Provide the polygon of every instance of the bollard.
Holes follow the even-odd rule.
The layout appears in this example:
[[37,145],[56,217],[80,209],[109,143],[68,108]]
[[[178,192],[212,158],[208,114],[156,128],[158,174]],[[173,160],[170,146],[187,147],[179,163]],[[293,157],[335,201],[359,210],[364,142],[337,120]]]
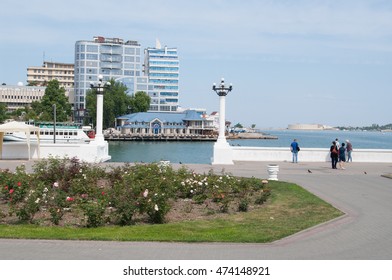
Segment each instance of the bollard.
[[272,180],[277,181],[278,179],[279,165],[275,164],[269,164],[268,167],[268,173],[269,177],[268,180]]

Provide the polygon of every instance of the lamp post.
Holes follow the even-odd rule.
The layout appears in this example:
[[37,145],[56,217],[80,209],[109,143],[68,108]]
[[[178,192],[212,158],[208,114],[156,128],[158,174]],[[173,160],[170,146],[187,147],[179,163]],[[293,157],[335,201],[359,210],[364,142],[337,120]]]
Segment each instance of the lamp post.
[[219,124],[219,135],[216,144],[219,146],[228,146],[225,135],[225,99],[226,95],[233,89],[232,83],[228,86],[226,86],[224,82],[224,78],[222,78],[221,81],[220,85],[217,86],[214,82],[212,89],[216,92],[219,97],[220,101]]
[[90,84],[91,89],[95,89],[96,91],[97,98],[96,123],[96,131],[95,140],[98,142],[104,142],[104,137],[102,132],[103,128],[102,129],[103,119],[103,99],[104,89],[106,89],[110,87],[111,86],[110,82],[104,83],[103,82],[103,76],[99,74],[97,84],[91,83]]
[[55,145],[56,141],[56,117],[57,119],[56,114],[56,104],[54,104],[52,105],[53,109],[54,118],[53,133],[53,142]]

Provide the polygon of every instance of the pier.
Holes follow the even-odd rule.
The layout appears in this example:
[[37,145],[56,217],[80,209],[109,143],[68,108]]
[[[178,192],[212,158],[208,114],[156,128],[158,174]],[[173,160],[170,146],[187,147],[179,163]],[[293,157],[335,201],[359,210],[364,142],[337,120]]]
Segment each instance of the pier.
[[[216,141],[218,137],[217,135],[211,135],[189,134],[151,134],[129,133],[125,134],[115,133],[105,133],[104,137],[106,141]],[[278,137],[272,135],[257,133],[239,133],[235,134],[229,134],[226,138],[231,140],[242,139],[273,139],[271,140],[278,139]]]
[[177,134],[179,135],[171,134],[167,135],[163,134],[127,134],[105,134],[104,136],[106,141],[216,141],[218,136],[212,135],[205,135],[183,134]]

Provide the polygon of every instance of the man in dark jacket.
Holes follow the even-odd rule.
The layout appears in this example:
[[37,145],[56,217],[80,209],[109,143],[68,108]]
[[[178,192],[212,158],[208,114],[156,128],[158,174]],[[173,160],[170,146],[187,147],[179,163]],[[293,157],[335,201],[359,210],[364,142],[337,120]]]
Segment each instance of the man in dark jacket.
[[332,145],[330,148],[330,154],[332,165],[332,169],[337,169],[336,166],[336,165],[338,161],[338,150],[336,144],[335,140],[334,142],[333,140]]
[[290,146],[290,147],[292,154],[292,161],[293,163],[297,163],[298,161],[298,153],[300,149],[298,143],[297,144],[297,139],[294,139]]

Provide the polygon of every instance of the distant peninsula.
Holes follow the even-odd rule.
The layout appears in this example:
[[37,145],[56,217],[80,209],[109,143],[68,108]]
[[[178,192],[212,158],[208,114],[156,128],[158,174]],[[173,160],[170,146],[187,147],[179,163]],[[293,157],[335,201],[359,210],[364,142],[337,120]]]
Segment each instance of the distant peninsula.
[[337,126],[336,128],[340,130],[359,131],[375,131],[388,132],[392,132],[392,123],[384,125],[373,124],[370,126],[355,127],[351,126]]

